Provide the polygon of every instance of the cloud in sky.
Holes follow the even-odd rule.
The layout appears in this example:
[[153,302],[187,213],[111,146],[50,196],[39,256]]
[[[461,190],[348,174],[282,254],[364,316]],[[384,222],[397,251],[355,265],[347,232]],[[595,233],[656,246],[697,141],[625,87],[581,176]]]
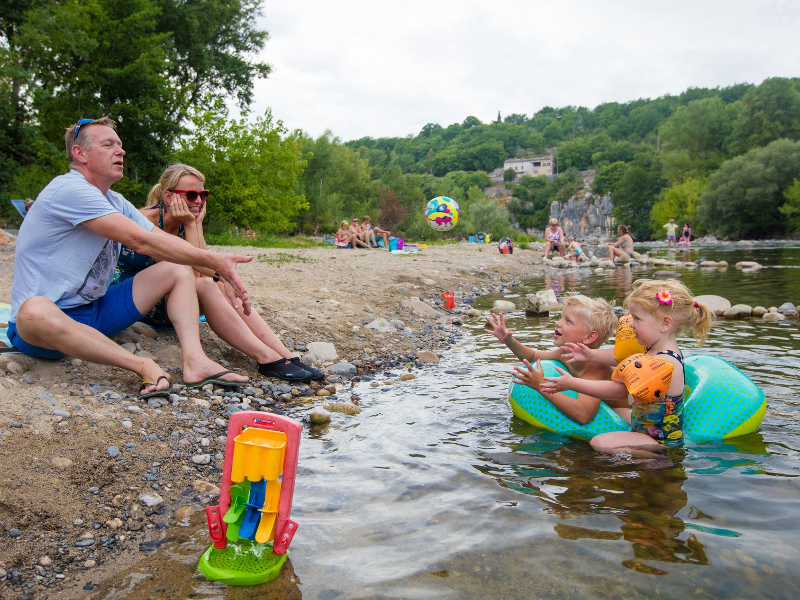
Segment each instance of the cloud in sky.
[[445,126],[473,115],[485,122],[513,113],[531,114],[545,106],[583,105],[592,108],[603,102],[621,102],[682,92],[689,87],[717,87],[743,82],[756,83],[773,76],[800,76],[800,45],[796,33],[800,28],[800,5],[793,1],[685,0],[657,3],[634,0],[573,0],[488,2],[472,0],[408,0],[376,2],[365,0],[297,0],[293,2],[266,2],[259,25],[271,34],[260,58],[275,68],[270,78],[256,82],[253,113],[262,114],[267,107],[291,129],[299,128],[316,137],[328,128],[344,140],[365,136],[378,137],[415,135],[429,121]]

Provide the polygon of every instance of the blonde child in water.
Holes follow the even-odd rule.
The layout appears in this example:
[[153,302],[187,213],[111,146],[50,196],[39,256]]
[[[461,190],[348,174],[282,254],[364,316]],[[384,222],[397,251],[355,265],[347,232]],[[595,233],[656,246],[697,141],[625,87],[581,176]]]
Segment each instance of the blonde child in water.
[[[559,392],[545,394],[541,388],[544,379],[539,361],[543,359],[558,360],[570,359],[566,364],[571,374],[589,380],[609,380],[612,370],[610,366],[586,360],[575,360],[567,346],[596,349],[606,341],[616,327],[617,320],[611,305],[602,298],[590,298],[581,294],[566,298],[560,318],[555,324],[553,341],[556,349],[548,351],[534,350],[524,345],[514,338],[513,331],[507,330],[504,314],[492,314],[487,320],[488,328],[484,331],[493,335],[506,345],[528,368],[517,367],[512,371],[516,383],[527,385],[539,392],[566,416],[579,423],[588,423],[595,415],[600,407],[601,400],[596,395],[580,393],[576,399]],[[609,404],[622,410],[627,410],[627,401],[621,400]],[[535,361],[537,371],[530,364]]]
[[[632,317],[632,325],[639,343],[646,348],[646,354],[659,357],[671,363],[673,370],[669,387],[663,399],[644,404],[637,400],[632,403],[630,417],[631,431],[599,434],[590,441],[595,450],[604,452],[627,451],[635,454],[639,451],[659,450],[668,445],[679,445],[683,441],[682,418],[685,383],[683,356],[677,344],[677,336],[682,330],[691,329],[699,345],[703,344],[713,319],[708,307],[695,301],[688,289],[677,280],[637,280],[624,303]],[[560,369],[561,377],[545,377],[541,387],[547,394],[571,390],[599,397],[607,401],[628,400],[629,391],[621,380],[595,381],[577,377]],[[564,345],[576,361],[591,361],[605,365],[617,365],[612,349],[597,350],[581,343]]]

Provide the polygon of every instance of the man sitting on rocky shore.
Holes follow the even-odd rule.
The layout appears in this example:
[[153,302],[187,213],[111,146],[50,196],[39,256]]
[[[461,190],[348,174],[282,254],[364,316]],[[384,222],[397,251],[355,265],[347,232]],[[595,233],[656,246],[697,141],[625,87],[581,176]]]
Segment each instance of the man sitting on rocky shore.
[[[110,190],[111,185],[122,178],[124,150],[110,118],[82,119],[67,129],[65,139],[71,171],[52,180],[41,192],[21,226],[16,248],[8,338],[17,349],[30,356],[55,359],[68,355],[91,362],[117,366],[138,374],[144,380],[140,397],[167,396],[172,388],[168,376],[152,359],[132,354],[107,338],[141,319],[161,298],[168,296],[167,311],[181,343],[184,381],[192,388],[211,382],[227,386],[245,383],[248,379],[224,369],[205,355],[200,344],[198,320],[199,312],[193,269],[229,282],[249,313],[249,301],[236,271],[237,264],[251,261],[252,257],[208,252],[155,228],[121,195]],[[108,288],[122,244],[154,257],[159,261],[124,283]]]

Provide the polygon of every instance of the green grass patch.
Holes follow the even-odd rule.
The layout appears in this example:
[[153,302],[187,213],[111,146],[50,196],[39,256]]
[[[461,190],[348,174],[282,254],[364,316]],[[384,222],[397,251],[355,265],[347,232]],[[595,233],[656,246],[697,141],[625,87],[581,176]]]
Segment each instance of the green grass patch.
[[257,262],[263,262],[276,265],[280,267],[283,264],[298,262],[308,263],[313,262],[310,258],[304,256],[286,253],[284,252],[279,252],[273,255],[258,254],[256,258]]
[[210,245],[231,246],[250,246],[264,248],[281,248],[290,249],[320,247],[328,245],[310,237],[300,236],[284,236],[260,234],[255,237],[249,237],[229,233],[215,234],[207,234],[205,236],[206,243]]

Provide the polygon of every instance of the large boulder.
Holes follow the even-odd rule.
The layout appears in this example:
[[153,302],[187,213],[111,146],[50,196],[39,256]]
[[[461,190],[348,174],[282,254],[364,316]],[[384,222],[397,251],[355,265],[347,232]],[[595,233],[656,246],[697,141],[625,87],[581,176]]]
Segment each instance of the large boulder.
[[626,264],[630,262],[632,260],[630,256],[626,253],[616,257],[615,261],[621,264]]
[[704,295],[695,297],[696,301],[704,304],[713,312],[718,316],[722,315],[727,310],[731,308],[731,304],[730,301],[721,296],[713,295]]
[[781,321],[787,319],[783,314],[776,312],[769,312],[763,315],[763,319],[766,321]]
[[496,300],[492,308],[492,312],[507,312],[515,310],[516,306],[513,302],[505,300]]
[[539,290],[536,294],[530,294],[526,296],[526,303],[525,310],[526,314],[531,315],[548,314],[552,310],[558,310],[559,306],[555,293],[552,289]]
[[749,317],[752,315],[752,307],[748,305],[744,304],[737,304],[724,311],[722,316],[729,319],[733,319]]
[[615,267],[615,263],[613,261],[609,260],[602,260],[601,262],[600,260],[598,267],[605,269],[612,269]]
[[778,308],[778,312],[786,316],[790,317],[797,316],[798,312],[794,304],[790,302],[786,302]]

